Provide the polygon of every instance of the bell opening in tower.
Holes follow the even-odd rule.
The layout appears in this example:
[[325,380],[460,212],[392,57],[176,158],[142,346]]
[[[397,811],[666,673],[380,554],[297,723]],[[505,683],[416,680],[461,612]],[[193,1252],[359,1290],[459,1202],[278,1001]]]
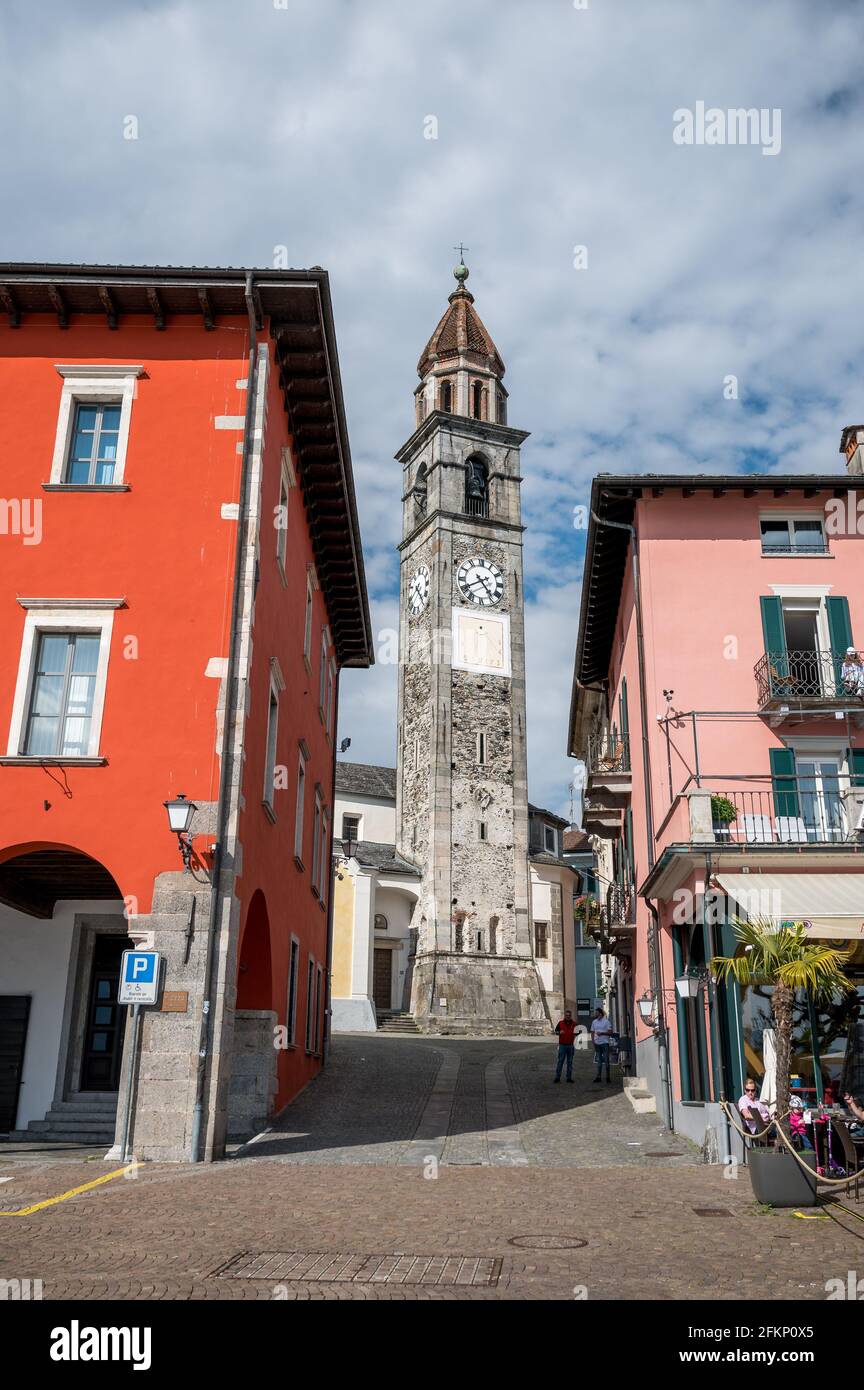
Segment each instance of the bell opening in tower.
[[467,461],[466,468],[465,511],[468,516],[487,518],[489,514],[488,483],[488,468],[483,460],[479,458],[472,458]]

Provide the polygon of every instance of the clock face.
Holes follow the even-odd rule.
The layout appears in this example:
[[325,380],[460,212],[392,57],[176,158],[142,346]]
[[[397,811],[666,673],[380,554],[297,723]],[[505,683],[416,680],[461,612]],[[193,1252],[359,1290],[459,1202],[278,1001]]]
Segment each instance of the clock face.
[[408,597],[408,607],[411,614],[419,615],[426,607],[428,600],[430,584],[430,571],[426,565],[420,565],[409,580]]
[[486,607],[496,605],[500,602],[504,591],[504,578],[499,568],[490,562],[480,557],[471,557],[462,562],[457,571],[457,582],[459,590],[463,597],[478,606]]

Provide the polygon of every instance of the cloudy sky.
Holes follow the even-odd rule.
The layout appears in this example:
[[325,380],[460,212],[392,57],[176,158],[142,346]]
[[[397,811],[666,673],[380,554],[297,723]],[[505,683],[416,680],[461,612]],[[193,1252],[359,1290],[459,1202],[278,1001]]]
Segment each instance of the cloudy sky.
[[[476,305],[507,363],[511,423],[532,432],[523,452],[531,799],[566,813],[573,767],[564,752],[584,540],[572,520],[596,471],[835,470],[840,426],[864,419],[864,310],[862,306],[862,52],[864,4],[851,0],[435,0],[40,0],[5,0],[0,13],[3,206],[0,259],[267,266],[283,245],[293,266],[324,265],[331,276],[374,622],[379,633],[395,626],[400,471],[392,456],[412,431],[416,360],[452,290],[453,245],[464,240]],[[395,666],[383,664],[343,680],[342,727],[357,761],[395,759]],[[780,111],[779,154],[748,144],[676,144],[674,112],[704,106]],[[727,399],[729,376],[738,378],[738,399]]]

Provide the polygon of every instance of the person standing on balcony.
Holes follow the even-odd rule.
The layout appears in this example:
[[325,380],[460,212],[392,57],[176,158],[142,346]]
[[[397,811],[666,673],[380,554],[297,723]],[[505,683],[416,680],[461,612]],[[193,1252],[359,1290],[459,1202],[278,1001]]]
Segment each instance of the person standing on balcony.
[[567,1074],[565,1079],[569,1083],[573,1082],[572,1071],[575,1045],[574,1041],[577,1024],[570,1010],[565,1010],[563,1018],[556,1024],[555,1032],[558,1036],[558,1054],[554,1083],[560,1083],[562,1070],[566,1061]]
[[845,694],[864,698],[864,664],[855,647],[848,647],[841,670],[841,678]]
[[610,1084],[610,1064],[609,1060],[610,1038],[612,1031],[612,1026],[603,1009],[598,1007],[591,1025],[591,1035],[595,1050],[595,1064],[597,1068],[597,1073],[592,1084],[597,1084],[601,1082],[601,1073],[605,1064],[606,1082]]

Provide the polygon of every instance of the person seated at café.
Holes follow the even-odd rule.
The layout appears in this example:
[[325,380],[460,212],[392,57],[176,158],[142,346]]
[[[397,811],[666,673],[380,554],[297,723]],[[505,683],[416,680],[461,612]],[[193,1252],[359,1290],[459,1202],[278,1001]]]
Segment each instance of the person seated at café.
[[748,1077],[745,1082],[744,1091],[737,1104],[747,1129],[753,1135],[764,1132],[771,1123],[771,1116],[767,1105],[758,1098],[756,1084],[752,1078]]
[[849,1125],[850,1135],[857,1140],[864,1140],[864,1108],[861,1104],[851,1093],[847,1092],[843,1097],[843,1102],[854,1119]]

